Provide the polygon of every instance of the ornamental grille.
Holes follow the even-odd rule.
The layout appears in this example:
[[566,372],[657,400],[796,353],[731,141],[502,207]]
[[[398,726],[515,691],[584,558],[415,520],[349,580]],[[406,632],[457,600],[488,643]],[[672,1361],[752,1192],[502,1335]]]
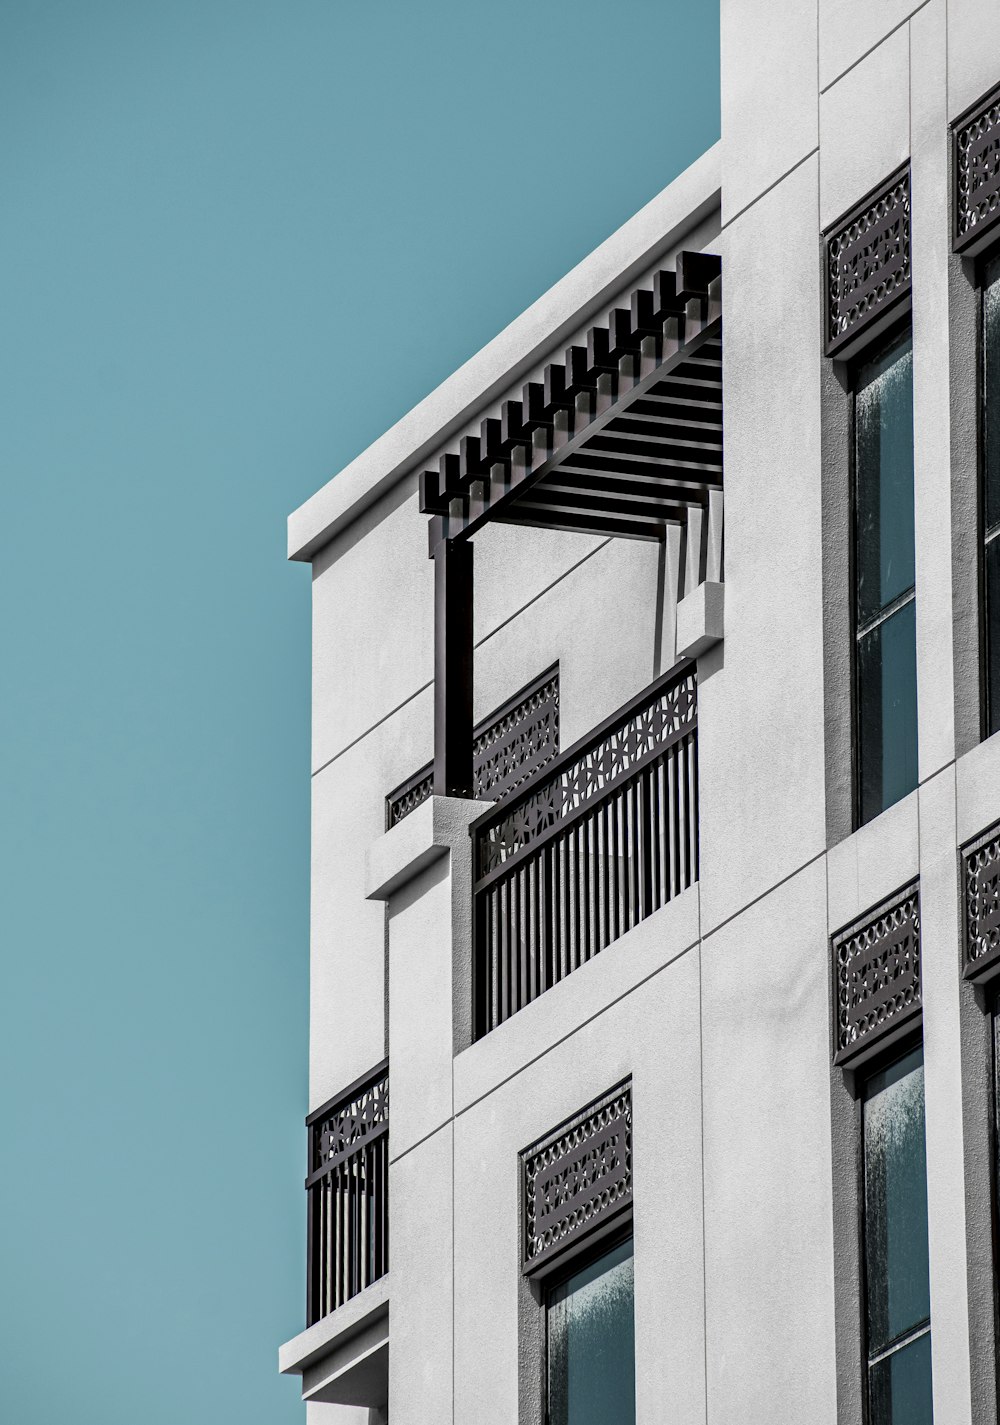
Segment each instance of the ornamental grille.
[[523,1206],[524,1213],[523,1270],[529,1274],[589,1234],[622,1215],[632,1204],[631,1140],[631,1084],[630,1080],[583,1110],[566,1124],[522,1154]]
[[517,787],[532,773],[553,759],[558,754],[559,704],[559,680],[556,672],[540,686],[524,695],[509,711],[494,716],[494,720],[474,737],[474,784],[476,798],[484,800],[499,800]]
[[956,125],[954,138],[955,212],[954,246],[956,251],[965,251],[980,246],[984,238],[994,230],[1000,215],[1000,90],[995,90],[981,102],[972,115]]
[[919,888],[916,882],[834,937],[832,943],[836,1001],[835,1064],[845,1064],[860,1061],[895,1035],[921,1012]]
[[386,799],[386,817],[387,829],[391,829],[413,811],[433,795],[433,768],[424,769]]
[[895,176],[826,239],[826,271],[827,355],[834,354],[909,293],[911,280],[910,249],[910,205],[909,170]]
[[389,1092],[388,1073],[386,1068],[369,1077],[351,1097],[338,1099],[332,1108],[320,1110],[320,1117],[310,1116],[310,1175],[329,1169],[389,1122]]
[[618,780],[630,775],[644,761],[697,725],[696,675],[693,670],[669,684],[584,749],[574,760],[562,760],[558,769],[531,792],[521,797],[506,815],[495,817],[476,835],[477,855],[476,875],[480,880],[540,839],[561,822],[594,799],[603,797]]
[[983,979],[1000,970],[1000,827],[995,826],[962,850],[965,914],[965,976],[971,979]]
[[[559,676],[556,670],[547,673],[496,712],[476,730],[474,740],[474,792],[477,799],[497,801],[508,795],[558,754],[559,742]],[[386,798],[386,826],[390,829],[433,795],[433,766],[427,766]]]

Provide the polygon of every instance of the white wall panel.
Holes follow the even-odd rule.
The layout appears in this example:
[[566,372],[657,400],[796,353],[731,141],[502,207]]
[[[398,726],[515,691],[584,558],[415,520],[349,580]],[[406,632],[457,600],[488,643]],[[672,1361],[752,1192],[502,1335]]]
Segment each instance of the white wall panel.
[[818,164],[813,157],[727,228],[722,238],[724,273],[724,378],[726,434],[726,640],[701,661],[699,699],[702,924],[704,933],[823,850],[825,830],[820,463],[820,307],[818,239]]
[[948,42],[947,47],[948,73],[948,101],[949,121],[954,119],[1000,82],[1000,0],[948,0],[947,9]]
[[904,26],[882,41],[877,47],[820,96],[820,224],[825,230],[910,157],[910,87],[908,26]]
[[960,962],[958,865],[955,853],[955,777],[950,767],[920,788],[921,852],[920,909],[928,1201],[934,1419],[972,1425],[964,1168],[962,1065],[959,966]]
[[816,94],[817,22],[816,6],[799,0],[769,0],[766,4],[735,0],[721,0],[721,128],[723,147],[723,223],[727,223],[762,194],[818,145],[818,120]]
[[708,1393],[710,1425],[773,1425],[777,1421],[808,1421],[812,1425],[832,1425],[836,1418],[834,1336],[831,1131],[829,1105],[829,972],[822,862],[804,870],[702,942],[702,1003]]
[[915,468],[916,611],[919,765],[921,781],[935,774],[955,758],[955,701],[954,690],[950,361],[949,356],[949,268],[951,221],[946,81],[946,12],[944,0],[933,0],[911,20],[912,84],[912,227]]
[[[907,18],[927,0],[881,0],[877,5],[868,0],[819,0],[819,82],[822,89],[827,87],[901,25],[905,36]],[[870,110],[861,110],[857,115],[859,131],[870,137],[876,125]]]

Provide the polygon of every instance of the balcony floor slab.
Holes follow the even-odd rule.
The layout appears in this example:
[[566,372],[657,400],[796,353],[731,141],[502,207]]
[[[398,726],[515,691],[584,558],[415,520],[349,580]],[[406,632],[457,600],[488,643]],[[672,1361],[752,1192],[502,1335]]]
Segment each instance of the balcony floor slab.
[[279,1347],[279,1369],[281,1373],[302,1375],[302,1398],[306,1401],[384,1408],[388,1397],[389,1299],[389,1277],[388,1273],[332,1313]]

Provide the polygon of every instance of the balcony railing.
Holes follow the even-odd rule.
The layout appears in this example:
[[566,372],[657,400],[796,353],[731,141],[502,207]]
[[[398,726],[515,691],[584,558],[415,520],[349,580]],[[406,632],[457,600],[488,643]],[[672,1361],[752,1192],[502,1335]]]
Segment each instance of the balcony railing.
[[473,823],[474,905],[474,1014],[476,1039],[487,1034],[698,879],[697,687],[694,666],[688,662],[662,678],[505,801]]
[[313,1325],[388,1271],[388,1060],[306,1118],[309,1136],[308,1215],[307,1324]]
[[[497,801],[506,796],[554,758],[558,749],[559,723],[559,674],[557,667],[548,670],[493,713],[474,731],[473,768],[475,794],[478,799]],[[433,766],[428,764],[386,798],[386,826],[389,830],[433,794]]]

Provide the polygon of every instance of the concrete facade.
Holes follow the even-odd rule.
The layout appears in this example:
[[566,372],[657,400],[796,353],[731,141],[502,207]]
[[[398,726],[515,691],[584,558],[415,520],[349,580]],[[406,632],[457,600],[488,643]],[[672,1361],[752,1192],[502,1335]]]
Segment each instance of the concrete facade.
[[[1000,738],[980,740],[976,508],[976,315],[969,267],[951,253],[951,121],[1000,79],[1000,4],[995,0],[817,0],[722,0],[722,141],[289,520],[290,556],[313,561],[313,786],[310,1109],[389,1057],[391,1264],[386,1277],[282,1348],[282,1369],[302,1375],[311,1425],[540,1424],[530,1294],[522,1282],[519,1152],[618,1082],[632,1077],[637,1420],[695,1425],[852,1425],[863,1420],[857,1229],[858,1103],[833,1060],[830,937],[914,878],[920,878],[934,1411],[936,1425],[997,1425],[997,1362],[992,1251],[990,1017],[963,976],[959,846],[1000,819]],[[560,671],[560,745],[568,748],[691,650],[698,657],[699,881],[483,1038],[471,1043],[471,859],[468,826],[483,804],[434,797],[386,833],[385,796],[433,756],[433,577],[417,475],[633,289],[683,249],[722,255],[725,430],[725,583],[709,580],[680,614],[677,546],[494,524],[476,536],[475,702],[480,719],[552,664]],[[849,505],[849,411],[841,377],[823,354],[822,232],[907,160],[911,169],[919,788],[860,830],[851,821]],[[385,1372],[385,1400],[349,1405],[333,1381],[357,1341],[359,1391],[373,1372]]]

